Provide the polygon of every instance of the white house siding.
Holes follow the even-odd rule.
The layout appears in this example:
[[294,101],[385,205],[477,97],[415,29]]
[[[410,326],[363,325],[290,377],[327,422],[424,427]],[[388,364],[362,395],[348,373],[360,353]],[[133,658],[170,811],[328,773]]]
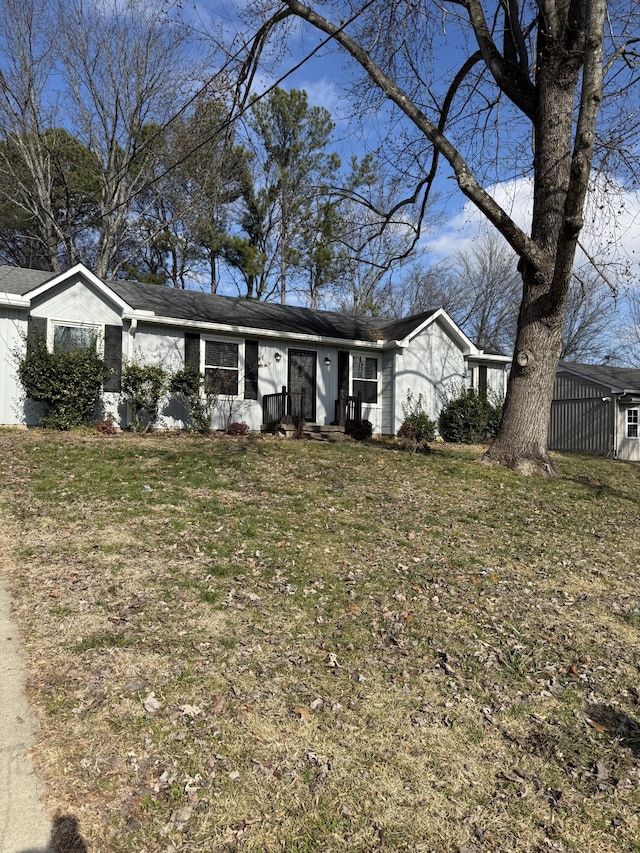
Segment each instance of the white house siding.
[[27,328],[27,310],[7,307],[0,307],[0,425],[15,425],[27,423],[31,407],[25,411],[25,403],[22,390],[17,374],[18,361],[16,355],[24,350]]
[[489,402],[494,403],[499,403],[503,402],[506,392],[506,381],[507,373],[503,365],[495,367],[488,365],[487,370],[487,393]]
[[393,430],[394,435],[401,426],[403,416],[402,405],[407,401],[407,392],[411,392],[415,401],[421,393],[424,406],[430,418],[436,421],[442,408],[447,401],[458,393],[463,384],[465,371],[465,362],[463,353],[438,322],[429,325],[418,335],[411,340],[409,346],[398,351],[395,361],[395,406]]
[[394,435],[396,431],[394,415],[395,405],[394,378],[395,351],[384,351],[382,357],[382,370],[381,393],[382,405],[381,414],[380,433],[384,435]]
[[49,321],[97,325],[101,326],[121,324],[121,314],[117,306],[104,295],[83,280],[74,280],[64,283],[55,289],[46,291],[40,297],[32,299],[31,312],[32,316],[47,317]]
[[[123,370],[127,364],[136,364],[142,366],[161,366],[169,375],[184,367],[184,332],[171,326],[139,322],[130,326],[123,340]],[[186,424],[187,414],[182,407],[166,395],[160,405],[159,416],[156,426],[161,429],[182,429]]]

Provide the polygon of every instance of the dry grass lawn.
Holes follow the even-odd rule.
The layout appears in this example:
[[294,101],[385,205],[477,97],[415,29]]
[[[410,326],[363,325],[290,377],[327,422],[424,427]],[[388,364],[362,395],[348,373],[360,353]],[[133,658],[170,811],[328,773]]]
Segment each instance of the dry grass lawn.
[[0,433],[3,515],[9,579],[30,664],[29,691],[40,720],[35,757],[48,791],[48,806],[76,813],[91,853],[168,853],[172,851],[439,851],[581,851],[640,851],[640,466],[582,457],[558,457],[559,479],[527,479],[476,464],[477,451],[438,446],[431,455],[410,455],[389,443],[335,445],[257,438],[59,434],[34,431]]

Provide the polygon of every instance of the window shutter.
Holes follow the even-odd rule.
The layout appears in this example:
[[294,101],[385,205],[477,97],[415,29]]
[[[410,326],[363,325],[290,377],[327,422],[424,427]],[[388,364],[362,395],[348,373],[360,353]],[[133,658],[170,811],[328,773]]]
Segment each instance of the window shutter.
[[245,365],[244,388],[244,399],[249,400],[258,400],[258,340],[245,340]]
[[122,343],[122,326],[118,325],[105,325],[104,340],[104,359],[106,364],[109,369],[109,373],[105,379],[103,387],[105,392],[121,392]]
[[345,351],[338,351],[338,391],[343,391],[346,397],[349,393],[349,353]]
[[480,365],[479,370],[479,378],[478,382],[479,388],[479,395],[483,400],[487,400],[487,365]]
[[30,353],[36,346],[39,341],[46,342],[47,319],[43,317],[37,317],[29,316],[27,328],[27,339],[26,343],[27,347],[27,353]]
[[200,337],[199,333],[185,332],[185,367],[192,367],[199,371],[200,371]]

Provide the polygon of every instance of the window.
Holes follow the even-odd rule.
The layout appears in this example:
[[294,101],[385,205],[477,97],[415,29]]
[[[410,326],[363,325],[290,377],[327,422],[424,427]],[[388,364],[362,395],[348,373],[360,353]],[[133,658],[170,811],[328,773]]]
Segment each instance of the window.
[[626,438],[639,438],[639,409],[629,409],[627,412],[627,427]]
[[237,343],[217,341],[205,341],[205,359],[204,372],[208,392],[235,397],[238,393],[239,361],[239,348]]
[[98,327],[87,325],[66,325],[55,323],[53,325],[53,352],[71,352],[78,349],[96,349],[98,338]]
[[378,359],[375,357],[368,357],[357,355],[352,356],[352,390],[353,396],[360,396],[363,403],[375,404],[378,400]]

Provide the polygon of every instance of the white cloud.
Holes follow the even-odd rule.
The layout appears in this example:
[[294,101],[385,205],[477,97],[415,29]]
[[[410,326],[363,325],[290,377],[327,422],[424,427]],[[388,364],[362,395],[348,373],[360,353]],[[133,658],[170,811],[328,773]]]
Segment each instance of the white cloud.
[[[592,259],[608,269],[610,275],[620,287],[629,283],[629,277],[640,278],[640,192],[629,192],[611,182],[597,179],[589,196],[585,214],[585,223],[581,236],[581,242]],[[468,201],[462,209],[455,213],[441,226],[436,228],[428,240],[429,253],[437,260],[448,257],[454,252],[467,250],[483,227],[487,227],[483,215]],[[529,231],[532,212],[532,182],[526,179],[493,185],[487,190],[524,231]],[[577,258],[577,264],[585,260],[584,256]]]

